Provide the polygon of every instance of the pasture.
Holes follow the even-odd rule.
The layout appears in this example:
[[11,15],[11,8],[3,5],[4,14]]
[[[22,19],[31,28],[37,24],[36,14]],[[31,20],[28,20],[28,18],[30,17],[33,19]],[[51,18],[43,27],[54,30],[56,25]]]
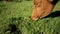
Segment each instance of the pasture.
[[[54,9],[50,15],[44,18],[40,19],[36,21],[31,20],[31,15],[33,7],[33,1],[29,1],[15,2],[4,2],[0,1],[0,34],[60,34],[60,1],[57,3]],[[13,31],[12,32],[12,30],[13,30]]]

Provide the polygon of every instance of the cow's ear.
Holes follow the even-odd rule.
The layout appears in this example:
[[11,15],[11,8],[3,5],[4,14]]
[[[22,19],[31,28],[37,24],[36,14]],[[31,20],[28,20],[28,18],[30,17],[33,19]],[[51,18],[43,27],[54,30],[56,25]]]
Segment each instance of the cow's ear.
[[48,0],[49,2],[53,2],[53,0]]

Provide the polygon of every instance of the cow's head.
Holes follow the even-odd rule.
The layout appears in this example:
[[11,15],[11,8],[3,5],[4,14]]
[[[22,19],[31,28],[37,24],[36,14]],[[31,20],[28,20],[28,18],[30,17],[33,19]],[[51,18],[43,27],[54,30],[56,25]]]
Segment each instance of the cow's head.
[[51,12],[56,4],[59,0],[34,0],[34,5],[33,9],[32,16],[31,15],[32,20],[39,20],[37,19],[42,18],[48,16]]

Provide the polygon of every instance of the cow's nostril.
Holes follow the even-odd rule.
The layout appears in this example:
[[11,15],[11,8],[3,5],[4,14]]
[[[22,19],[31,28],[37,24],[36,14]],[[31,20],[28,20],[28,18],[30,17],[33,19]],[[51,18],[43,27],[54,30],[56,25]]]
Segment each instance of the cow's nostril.
[[33,17],[32,20],[38,20],[38,17]]

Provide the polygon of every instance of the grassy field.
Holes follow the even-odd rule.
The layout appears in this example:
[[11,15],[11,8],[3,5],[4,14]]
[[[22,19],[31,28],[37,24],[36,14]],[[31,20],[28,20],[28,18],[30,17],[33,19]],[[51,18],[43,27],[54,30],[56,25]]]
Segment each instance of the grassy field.
[[0,2],[0,34],[60,34],[60,14],[59,16],[60,12],[60,1],[57,3],[54,9],[50,15],[48,17],[40,19],[37,21],[30,20],[32,19],[30,17],[32,12],[33,6],[33,1],[24,1],[22,2],[5,2],[7,3],[3,2]]

